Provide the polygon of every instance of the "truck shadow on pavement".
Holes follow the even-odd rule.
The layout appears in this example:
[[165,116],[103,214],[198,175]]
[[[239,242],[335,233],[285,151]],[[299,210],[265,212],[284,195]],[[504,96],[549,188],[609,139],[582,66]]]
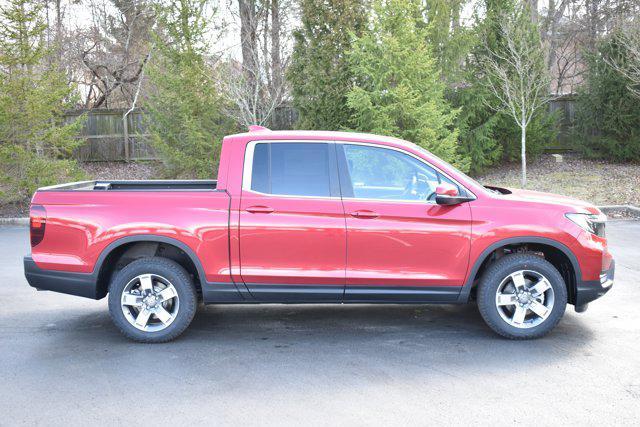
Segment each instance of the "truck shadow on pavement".
[[[473,366],[477,369],[517,369],[524,359],[529,368],[554,363],[580,355],[589,356],[588,347],[594,335],[587,322],[579,318],[569,307],[563,320],[546,338],[530,341],[509,341],[494,334],[483,322],[474,304],[457,306],[395,305],[277,305],[201,306],[192,324],[183,335],[172,343],[147,345],[130,342],[119,334],[105,312],[88,316],[80,315],[56,332],[66,335],[65,342],[73,341],[75,346],[103,346],[134,354],[149,354],[152,349],[155,356],[184,354],[197,363],[213,363],[218,359],[228,360],[231,356],[235,364],[251,364],[256,369],[285,365],[298,366],[315,362],[328,367],[356,360],[360,363],[371,363],[411,370],[409,366],[448,370],[449,365],[462,366],[463,371]],[[304,369],[297,374],[305,375]]]

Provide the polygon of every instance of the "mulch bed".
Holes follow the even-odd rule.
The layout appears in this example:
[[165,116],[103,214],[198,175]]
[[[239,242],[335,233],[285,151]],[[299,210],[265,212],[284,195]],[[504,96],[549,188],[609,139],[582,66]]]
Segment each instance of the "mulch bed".
[[101,180],[135,180],[156,179],[160,178],[161,168],[161,164],[157,162],[90,162],[88,163],[81,163],[81,167],[90,179]]

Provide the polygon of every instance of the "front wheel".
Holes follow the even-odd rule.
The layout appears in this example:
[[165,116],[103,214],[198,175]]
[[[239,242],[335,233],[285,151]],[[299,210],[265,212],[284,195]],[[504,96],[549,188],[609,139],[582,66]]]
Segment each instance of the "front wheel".
[[130,263],[116,274],[109,287],[109,309],[113,322],[125,336],[136,341],[150,343],[167,342],[179,336],[190,324],[195,314],[197,303],[197,292],[187,272],[177,262],[164,258],[155,257],[139,259]]
[[488,267],[478,285],[477,299],[480,312],[487,325],[498,334],[510,339],[531,339],[544,336],[554,328],[563,316],[567,302],[567,290],[563,278],[553,265],[541,257],[529,254],[512,254],[503,257]]

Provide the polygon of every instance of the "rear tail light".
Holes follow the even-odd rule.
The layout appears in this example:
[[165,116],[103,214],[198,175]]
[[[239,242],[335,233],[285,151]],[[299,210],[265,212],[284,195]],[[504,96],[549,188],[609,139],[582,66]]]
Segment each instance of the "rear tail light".
[[30,209],[30,230],[31,246],[34,247],[40,243],[43,240],[45,232],[47,216],[46,210],[44,206],[38,205],[32,205]]

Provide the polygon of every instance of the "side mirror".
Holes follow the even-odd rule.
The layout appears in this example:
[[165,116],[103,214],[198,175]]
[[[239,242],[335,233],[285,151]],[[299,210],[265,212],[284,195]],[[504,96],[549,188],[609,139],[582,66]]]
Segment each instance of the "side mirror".
[[438,205],[454,205],[459,204],[473,200],[472,198],[460,195],[457,187],[449,183],[440,183],[436,188],[435,192],[436,196],[435,200]]

